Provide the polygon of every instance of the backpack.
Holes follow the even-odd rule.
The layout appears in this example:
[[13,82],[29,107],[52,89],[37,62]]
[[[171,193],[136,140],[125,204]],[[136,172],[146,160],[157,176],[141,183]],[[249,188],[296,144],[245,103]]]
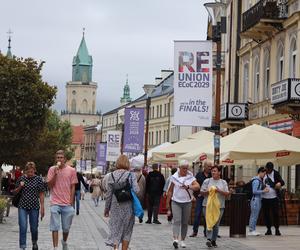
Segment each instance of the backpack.
[[[251,180],[247,183],[245,185],[243,188],[243,194],[244,192],[247,196],[247,199],[250,200],[252,199],[253,195],[253,191],[252,184],[254,180],[258,180],[257,179],[253,179]],[[261,181],[259,181],[258,191],[260,188],[261,190]]]
[[114,180],[113,187],[113,193],[115,196],[118,202],[121,203],[125,202],[133,200],[132,199],[131,186],[129,180],[130,174],[129,174],[127,179],[126,180],[125,185],[121,185],[120,187],[119,180],[121,179],[125,172],[119,177],[120,178],[116,181],[112,172],[111,176],[112,175],[113,182]]

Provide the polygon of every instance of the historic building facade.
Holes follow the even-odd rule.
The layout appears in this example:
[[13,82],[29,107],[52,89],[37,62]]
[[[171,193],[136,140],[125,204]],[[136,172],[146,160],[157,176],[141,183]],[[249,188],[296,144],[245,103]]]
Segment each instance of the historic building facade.
[[78,50],[76,56],[74,56],[72,66],[72,81],[66,83],[66,110],[61,113],[62,120],[68,120],[72,125],[76,126],[80,125],[87,126],[99,124],[101,120],[101,115],[96,110],[97,88],[97,83],[92,81],[92,73],[93,63],[92,56],[89,55],[85,40],[84,33]]

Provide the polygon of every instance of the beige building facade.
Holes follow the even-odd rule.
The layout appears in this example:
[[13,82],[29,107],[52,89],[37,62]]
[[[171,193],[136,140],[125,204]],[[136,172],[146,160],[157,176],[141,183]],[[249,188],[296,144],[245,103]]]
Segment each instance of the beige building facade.
[[[222,90],[222,103],[228,102],[243,103],[247,104],[248,118],[244,120],[239,124],[240,128],[246,126],[253,124],[258,124],[295,136],[300,136],[295,134],[295,115],[291,115],[291,109],[277,108],[278,104],[274,106],[274,98],[278,98],[277,89],[273,87],[292,80],[300,82],[300,58],[299,54],[300,42],[300,0],[282,1],[251,0],[247,1],[242,0],[240,1],[227,1],[226,15],[227,19],[227,33],[223,38],[223,47],[227,67],[225,75],[225,86]],[[287,184],[287,188],[293,192],[300,188],[300,166],[276,166],[280,171]],[[234,175],[237,180],[249,180],[256,172],[257,166],[245,166],[236,166]],[[224,121],[223,126],[228,127]],[[239,127],[233,127],[233,129],[239,129]],[[224,96],[228,96],[227,100]]]

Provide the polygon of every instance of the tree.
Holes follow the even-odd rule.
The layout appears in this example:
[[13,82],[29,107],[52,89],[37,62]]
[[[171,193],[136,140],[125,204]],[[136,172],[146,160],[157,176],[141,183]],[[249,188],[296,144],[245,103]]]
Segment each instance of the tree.
[[0,166],[3,163],[15,165],[22,164],[27,161],[32,152],[37,151],[37,143],[41,135],[44,131],[46,120],[50,107],[54,102],[54,98],[56,94],[56,87],[50,86],[42,80],[41,73],[43,63],[39,63],[32,59],[17,59],[19,58],[10,59],[0,54],[0,146]]
[[71,159],[74,153],[71,147],[72,139],[72,131],[71,124],[67,121],[61,121],[56,111],[49,111],[47,116],[46,125],[37,142],[36,147],[38,150],[34,152],[30,155],[30,160],[35,162],[38,168],[38,172],[42,174],[46,174],[49,166],[53,165],[55,159],[54,159],[56,151],[61,149],[65,151],[65,153],[67,160]]

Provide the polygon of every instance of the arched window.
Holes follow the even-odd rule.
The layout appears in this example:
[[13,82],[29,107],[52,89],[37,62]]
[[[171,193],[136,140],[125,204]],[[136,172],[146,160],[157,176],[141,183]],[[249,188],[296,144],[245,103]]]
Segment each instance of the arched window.
[[74,98],[71,103],[71,113],[76,113],[76,101]]
[[95,101],[93,101],[92,106],[92,114],[95,114]]
[[249,80],[249,64],[248,62],[244,64],[244,68],[243,81],[243,102],[246,103],[248,102],[248,96]]
[[283,80],[284,74],[284,47],[282,42],[279,42],[279,43],[277,51],[277,80],[279,81]]
[[263,88],[264,94],[263,93],[264,99],[268,99],[270,96],[270,53],[268,49],[267,48],[264,54],[264,84]]
[[88,103],[86,99],[85,98],[82,102],[82,111],[83,113],[87,113],[88,111]]
[[290,68],[290,76],[291,78],[295,78],[296,76],[296,67],[297,51],[297,41],[295,37],[294,36],[291,40],[290,47],[290,57],[289,61],[290,65],[289,70]]
[[257,56],[254,61],[254,88],[253,97],[253,101],[256,103],[260,101],[260,97],[259,93],[260,87],[260,74],[259,70],[260,66],[259,58]]

